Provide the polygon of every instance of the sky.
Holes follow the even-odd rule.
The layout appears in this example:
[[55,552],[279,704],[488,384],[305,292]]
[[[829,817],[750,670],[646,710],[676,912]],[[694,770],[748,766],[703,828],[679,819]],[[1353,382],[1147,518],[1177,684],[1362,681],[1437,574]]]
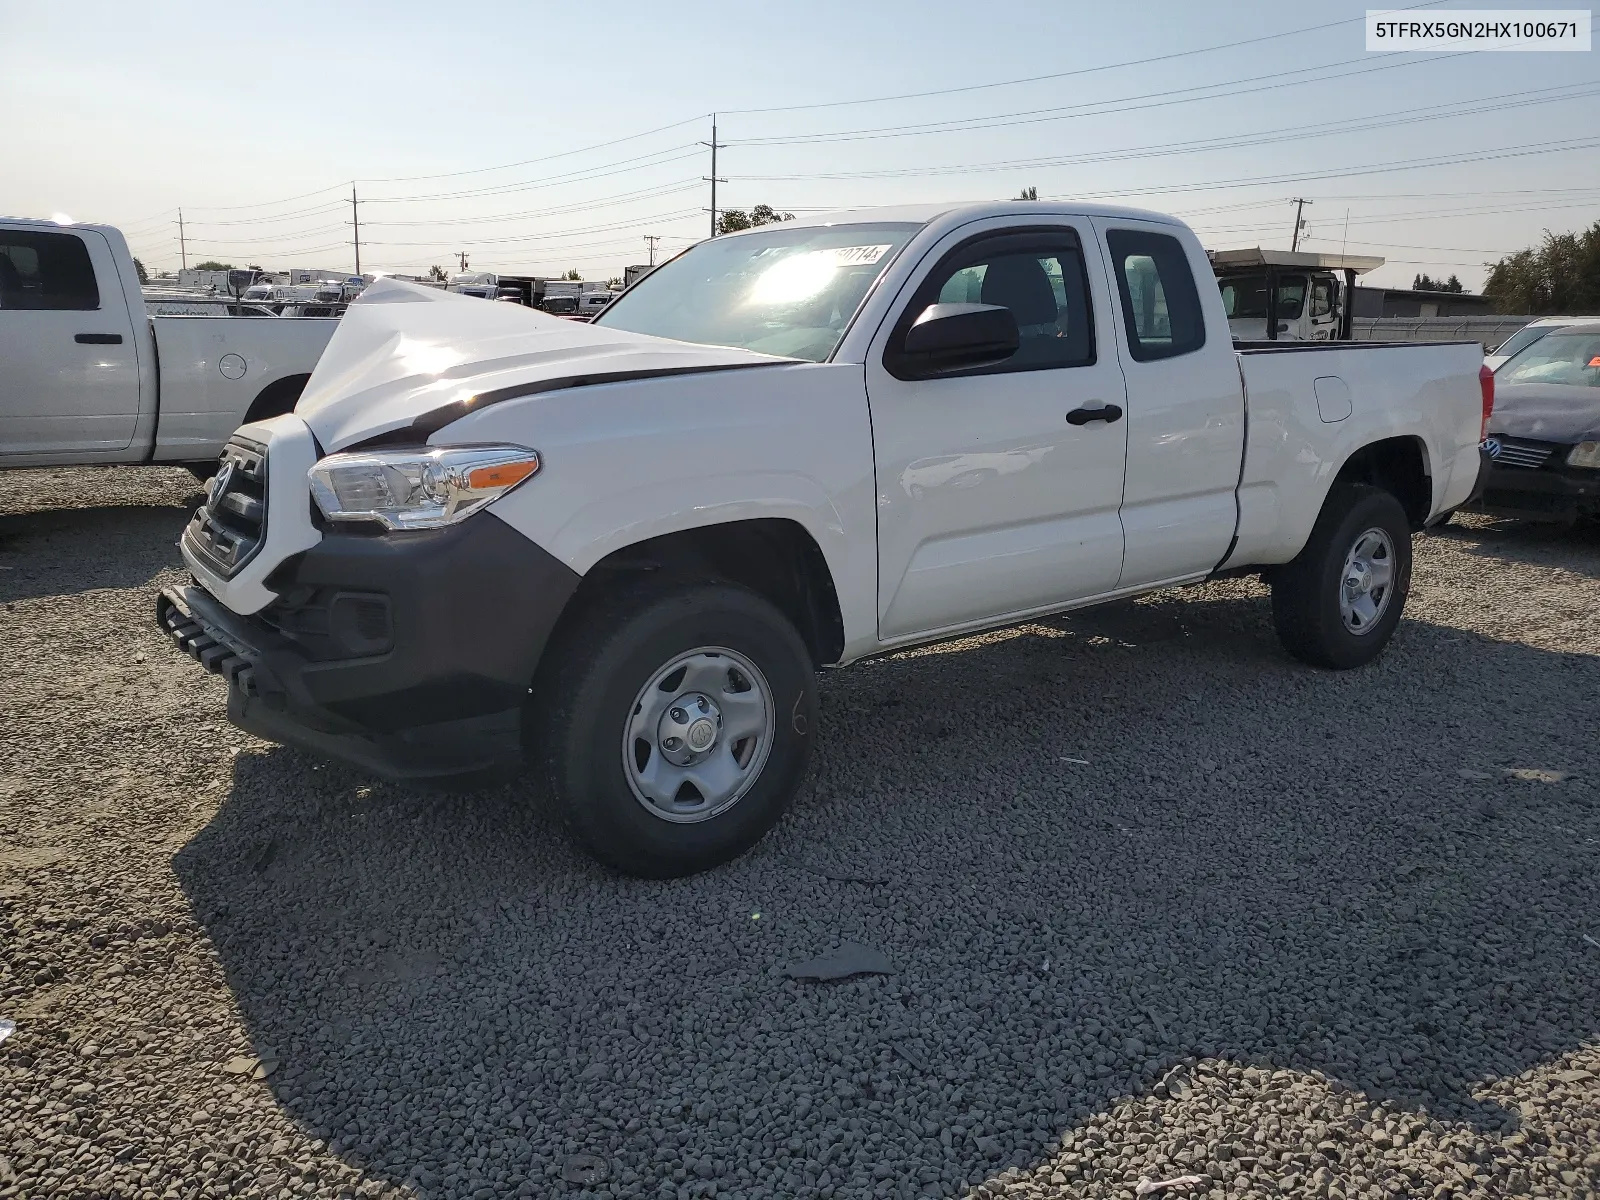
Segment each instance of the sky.
[[[432,265],[545,275],[572,269],[601,280],[648,259],[647,235],[658,237],[658,257],[707,235],[712,112],[718,113],[718,206],[807,211],[899,202],[1002,199],[1032,185],[1041,198],[1077,197],[1168,211],[1190,222],[1208,248],[1289,247],[1296,196],[1308,200],[1302,248],[1384,256],[1370,282],[1408,287],[1418,271],[1481,287],[1487,264],[1542,237],[1600,221],[1600,53],[1373,54],[1364,50],[1363,4],[1138,0],[1119,4],[813,0],[805,5],[467,0],[452,3],[275,0],[267,5],[162,2],[50,4],[0,0],[0,213],[118,224],[150,270],[178,268],[180,207],[189,260],[344,270],[354,267],[352,213],[359,215],[362,269],[422,273]],[[1491,7],[1455,0],[1425,9]]]

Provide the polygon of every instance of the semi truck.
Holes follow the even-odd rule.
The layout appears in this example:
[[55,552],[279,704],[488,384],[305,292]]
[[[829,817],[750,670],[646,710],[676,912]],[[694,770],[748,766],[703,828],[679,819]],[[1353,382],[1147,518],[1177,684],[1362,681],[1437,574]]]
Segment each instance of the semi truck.
[[1384,265],[1381,257],[1251,248],[1207,252],[1233,336],[1242,340],[1351,341],[1355,278]]

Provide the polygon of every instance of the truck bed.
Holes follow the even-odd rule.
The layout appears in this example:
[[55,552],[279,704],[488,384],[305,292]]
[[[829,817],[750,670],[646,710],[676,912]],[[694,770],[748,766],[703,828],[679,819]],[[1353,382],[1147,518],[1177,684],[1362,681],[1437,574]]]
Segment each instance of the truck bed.
[[1234,344],[1247,399],[1248,429],[1238,494],[1239,518],[1237,545],[1224,566],[1267,565],[1290,561],[1304,544],[1339,469],[1357,448],[1393,439],[1398,451],[1418,454],[1431,484],[1427,518],[1463,503],[1477,480],[1482,410],[1477,380],[1483,351],[1477,342],[1433,343],[1265,342]]

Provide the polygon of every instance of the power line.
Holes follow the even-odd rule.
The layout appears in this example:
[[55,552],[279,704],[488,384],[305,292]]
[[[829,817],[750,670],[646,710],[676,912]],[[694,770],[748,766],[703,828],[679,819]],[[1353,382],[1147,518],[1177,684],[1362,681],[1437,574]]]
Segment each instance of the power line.
[[427,175],[381,178],[364,178],[357,181],[369,183],[411,182],[430,179],[450,178],[516,168],[573,156],[637,140],[703,120],[706,114],[700,114],[654,129],[575,149],[497,166],[476,168]]
[[[1569,94],[1519,99],[1527,93],[1511,93],[1486,98],[1475,107],[1438,105],[1392,114],[1380,114],[1240,135],[1231,135],[1200,141],[1191,140],[1068,155],[936,166],[780,175],[733,176],[737,181],[800,181],[812,179],[839,180],[908,178],[1082,165],[1251,147],[1356,132],[1563,101],[1600,94],[1600,85],[1584,84],[1539,91],[1563,90]],[[1578,85],[1585,90],[1570,92]]]
[[470,217],[368,221],[370,227],[403,227],[489,223],[514,220],[523,220],[622,205],[698,189],[702,180],[695,178],[680,181],[657,188],[649,188],[560,206]]
[[1382,71],[1419,66],[1463,56],[1464,52],[1427,59],[1409,59],[1369,65],[1357,70],[1297,80],[1287,80],[1259,87],[1234,87],[1208,95],[1191,95],[1235,84],[1245,84],[1360,63],[1364,58],[1234,80],[1043,109],[1026,110],[955,120],[822,133],[732,140],[733,146],[756,146],[818,144],[991,129],[1105,115],[1245,95],[1342,79]]
[[[1361,16],[1265,35],[1155,56],[1016,79],[875,97],[791,105],[722,110],[726,115],[744,115],[815,110],[959,94],[1081,76],[1100,72],[1169,61],[1253,45],[1365,21],[1365,16]],[[1394,11],[1407,11],[1436,6],[1446,0],[1426,0]]]
[[[535,234],[471,239],[476,244],[495,244],[518,243],[547,240],[577,234],[639,228],[658,222],[683,218],[698,213],[698,209],[686,209],[673,212],[657,214],[629,221]],[[451,244],[444,241],[370,241],[368,245],[401,246],[435,246]]]

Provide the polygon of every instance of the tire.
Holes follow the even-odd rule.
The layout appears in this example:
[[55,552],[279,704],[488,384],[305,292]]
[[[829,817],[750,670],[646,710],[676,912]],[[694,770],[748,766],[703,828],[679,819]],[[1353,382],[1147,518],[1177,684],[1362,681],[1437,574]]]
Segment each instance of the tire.
[[[559,644],[538,675],[529,731],[533,759],[540,763],[563,819],[580,843],[596,858],[629,875],[666,879],[696,873],[739,857],[779,821],[806,775],[816,721],[816,682],[810,654],[793,625],[769,601],[742,587],[721,583],[651,583],[602,596],[559,636]],[[699,756],[690,748],[713,720],[715,742]],[[763,732],[735,739],[735,733],[759,725]],[[715,785],[698,789],[688,775]],[[690,765],[670,761],[673,751]]]
[[[1304,549],[1293,561],[1273,571],[1271,582],[1273,615],[1280,641],[1292,655],[1312,665],[1347,670],[1371,662],[1386,648],[1400,621],[1409,591],[1412,566],[1412,534],[1406,513],[1392,493],[1364,484],[1339,484],[1330,492]],[[1363,583],[1346,594],[1345,577],[1353,556]],[[1349,596],[1355,597],[1348,616],[1341,602]],[[1386,574],[1381,596],[1376,580]]]

